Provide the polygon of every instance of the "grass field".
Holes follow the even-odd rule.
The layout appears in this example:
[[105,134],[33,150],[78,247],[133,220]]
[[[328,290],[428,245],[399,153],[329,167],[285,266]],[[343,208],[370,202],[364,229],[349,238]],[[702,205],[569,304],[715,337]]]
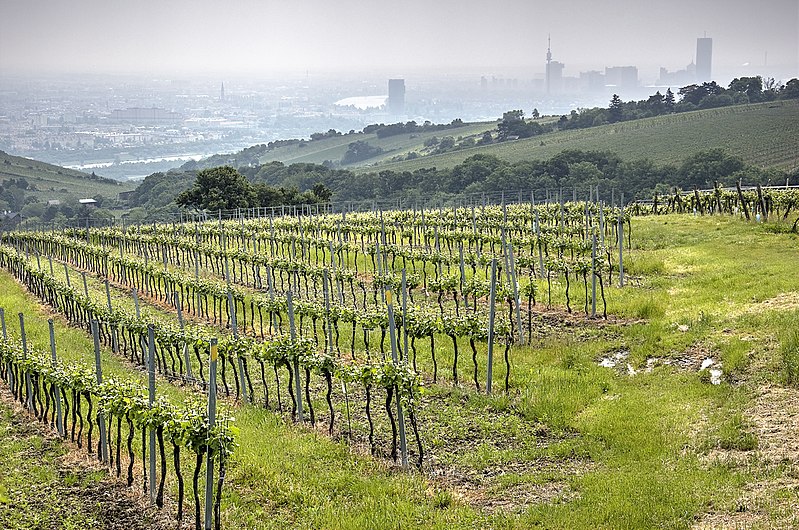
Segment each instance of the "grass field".
[[120,192],[127,191],[134,189],[136,185],[104,180],[95,180],[88,174],[21,157],[12,156],[0,151],[0,181],[12,178],[16,179],[24,178],[35,190],[25,192],[45,202],[52,199],[63,200],[69,198],[90,198],[99,194],[107,198],[116,198]]
[[659,164],[679,163],[687,156],[701,150],[721,147],[731,154],[740,156],[746,163],[764,167],[794,169],[799,166],[799,100],[790,100],[768,103],[727,107],[644,119],[578,130],[555,132],[531,138],[472,148],[401,162],[383,162],[377,168],[362,167],[357,170],[391,169],[398,171],[413,170],[428,167],[449,168],[478,153],[490,154],[510,162],[549,158],[566,149],[605,150],[615,152],[624,160],[648,158]]
[[266,163],[272,161],[280,161],[286,164],[299,163],[321,163],[327,160],[335,162],[340,161],[346,152],[350,143],[360,140],[368,143],[373,146],[382,148],[384,153],[349,167],[364,165],[373,165],[396,156],[404,156],[412,151],[421,152],[425,141],[434,137],[440,139],[446,136],[451,136],[456,139],[471,137],[478,138],[483,132],[497,128],[495,123],[474,123],[455,128],[430,132],[424,132],[391,136],[381,139],[375,134],[361,134],[340,136],[318,140],[303,144],[294,144],[277,148],[268,152],[260,158],[261,163]]
[[[610,321],[592,321],[557,308],[547,311],[531,346],[513,347],[511,392],[490,397],[474,392],[469,385],[427,384],[421,431],[430,456],[424,471],[405,473],[384,460],[370,457],[364,447],[329,438],[319,429],[292,425],[273,412],[230,404],[241,432],[238,448],[230,465],[222,507],[224,528],[795,528],[799,501],[797,473],[799,390],[788,384],[791,361],[799,358],[799,340],[788,332],[799,328],[799,277],[795,275],[799,238],[769,225],[746,223],[735,218],[670,216],[633,219],[633,250],[625,264],[631,284],[608,290]],[[5,272],[0,272],[0,304],[9,316],[24,310],[31,343],[46,346],[46,311]],[[65,358],[88,361],[92,353],[88,336],[58,320],[57,340]],[[142,378],[142,372],[104,352],[104,373]],[[722,369],[721,384],[715,386],[699,367],[709,357]],[[174,400],[190,395],[193,391],[161,383],[158,390]],[[439,357],[440,367],[452,362],[445,343]],[[619,360],[614,368],[599,365],[608,356]],[[420,361],[429,358],[429,350],[420,347]]]

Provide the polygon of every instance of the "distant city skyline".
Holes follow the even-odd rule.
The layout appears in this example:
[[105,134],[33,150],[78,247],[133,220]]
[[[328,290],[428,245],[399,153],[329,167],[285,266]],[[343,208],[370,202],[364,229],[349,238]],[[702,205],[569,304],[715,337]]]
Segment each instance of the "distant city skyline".
[[531,78],[545,73],[548,34],[552,36],[552,60],[563,64],[565,77],[616,66],[638,66],[641,80],[655,81],[660,67],[675,71],[696,60],[696,38],[706,36],[713,39],[713,77],[723,80],[734,75],[770,75],[783,78],[799,76],[799,3],[795,0],[764,0],[755,4],[744,0],[676,1],[653,4],[634,0],[545,2],[537,0],[497,0],[489,5],[475,0],[426,2],[410,0],[392,4],[368,3],[354,0],[285,2],[274,0],[237,0],[225,3],[207,0],[143,0],[129,3],[90,0],[68,3],[55,0],[2,0],[0,7],[0,75],[36,75],[66,73],[125,74],[188,76],[194,75],[251,76],[330,72],[368,72],[398,79],[413,71],[505,73]]

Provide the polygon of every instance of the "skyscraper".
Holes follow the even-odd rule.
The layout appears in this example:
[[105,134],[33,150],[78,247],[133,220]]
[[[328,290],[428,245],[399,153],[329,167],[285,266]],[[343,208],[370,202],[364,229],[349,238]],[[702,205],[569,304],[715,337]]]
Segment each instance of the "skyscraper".
[[712,78],[712,71],[711,67],[712,63],[712,38],[702,37],[704,38],[697,38],[696,65],[696,78],[697,82],[709,82]]
[[551,43],[551,39],[548,35],[548,47],[546,57],[546,90],[547,94],[560,91],[562,87],[562,71],[565,65],[557,61],[552,61]]
[[387,104],[389,113],[393,115],[399,115],[404,114],[405,96],[405,86],[404,79],[389,79],[388,90],[389,91]]

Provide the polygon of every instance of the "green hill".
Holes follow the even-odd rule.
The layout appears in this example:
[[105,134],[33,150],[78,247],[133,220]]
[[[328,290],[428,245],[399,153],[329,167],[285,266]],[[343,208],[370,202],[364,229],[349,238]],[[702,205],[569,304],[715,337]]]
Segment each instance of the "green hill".
[[547,159],[567,149],[604,150],[615,152],[624,160],[648,158],[660,164],[681,162],[685,157],[698,151],[719,148],[742,158],[747,164],[791,170],[799,165],[799,100],[785,100],[766,103],[733,106],[661,116],[583,129],[552,132],[531,138],[468,148],[399,162],[386,162],[359,168],[358,172],[388,169],[399,171],[410,171],[428,167],[451,168],[474,154],[490,154],[510,162]]
[[[191,165],[191,169],[231,164],[237,167],[250,166],[278,161],[288,165],[296,163],[332,163],[336,166],[361,173],[386,169],[405,171],[434,167],[441,169],[453,167],[474,154],[490,154],[509,162],[528,160],[544,160],[570,149],[612,151],[625,160],[648,158],[659,164],[680,163],[685,157],[698,151],[720,148],[743,159],[745,163],[765,168],[792,169],[799,165],[799,100],[783,100],[764,103],[739,105],[659,116],[588,128],[557,131],[529,138],[482,145],[477,144],[485,132],[492,131],[496,138],[497,122],[468,123],[448,129],[399,134],[381,138],[375,133],[356,133],[332,136],[311,140],[278,142],[273,146],[260,145],[229,155],[217,155]],[[366,142],[372,148],[383,151],[376,155],[350,164],[341,164],[351,143]],[[439,141],[450,136],[456,148],[441,153]],[[556,121],[557,116],[539,119],[540,124]]]
[[69,199],[88,198],[100,195],[110,199],[116,199],[120,192],[129,191],[135,188],[134,184],[121,182],[68,169],[30,159],[10,155],[0,150],[0,185],[11,179],[17,180],[22,179],[27,182],[26,196],[33,196],[40,201],[57,200],[63,201]]
[[[265,145],[253,146],[237,153],[216,155],[200,161],[184,164],[183,169],[199,169],[228,164],[236,166],[263,164],[278,161],[288,165],[296,163],[314,163],[319,164],[331,162],[342,168],[348,169],[385,162],[397,161],[391,159],[405,159],[411,152],[421,157],[435,151],[438,140],[449,137],[457,144],[464,142],[476,142],[484,132],[496,129],[496,122],[484,122],[482,123],[465,123],[460,126],[448,126],[444,129],[398,134],[381,138],[375,132],[367,133],[362,132],[332,136],[312,140],[283,141],[272,147]],[[351,144],[358,141],[367,143],[372,147],[382,150],[381,154],[351,164],[341,163]]]

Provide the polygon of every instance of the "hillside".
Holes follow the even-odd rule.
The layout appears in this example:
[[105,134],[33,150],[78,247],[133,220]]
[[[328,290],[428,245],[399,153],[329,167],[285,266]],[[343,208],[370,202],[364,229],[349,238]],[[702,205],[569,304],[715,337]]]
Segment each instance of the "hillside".
[[[624,160],[649,159],[658,164],[676,164],[697,151],[720,148],[743,159],[745,163],[759,167],[792,170],[799,165],[799,100],[784,100],[765,103],[732,106],[659,116],[588,128],[557,131],[525,139],[482,145],[476,145],[485,132],[491,131],[496,138],[497,122],[469,123],[447,129],[380,137],[374,133],[356,133],[322,137],[314,140],[278,142],[274,146],[258,145],[230,155],[216,155],[200,162],[184,165],[187,170],[231,164],[237,167],[258,165],[276,161],[289,165],[297,163],[333,163],[338,167],[361,173],[378,170],[412,171],[423,168],[451,168],[476,154],[492,155],[509,162],[547,159],[569,149],[612,151]],[[350,164],[341,163],[350,144],[359,141],[383,151],[379,154]],[[437,154],[438,141],[451,136],[457,149]],[[541,124],[556,121],[556,116],[536,120]]]
[[86,198],[100,195],[115,200],[120,192],[128,191],[135,188],[134,184],[125,183],[72,170],[30,159],[10,155],[0,150],[0,183],[12,179],[24,179],[28,184],[26,195],[35,197],[41,201]]
[[[362,132],[325,137],[308,141],[293,141],[276,142],[281,145],[271,147],[264,145],[254,146],[234,154],[222,154],[213,156],[196,163],[189,163],[182,166],[188,169],[203,168],[229,164],[239,167],[243,165],[260,164],[278,161],[288,165],[296,163],[312,163],[321,164],[329,161],[340,165],[340,167],[350,169],[364,165],[390,161],[396,157],[404,158],[413,151],[422,157],[436,147],[426,147],[425,142],[429,143],[435,139],[439,140],[445,137],[452,137],[455,142],[471,141],[476,142],[484,132],[496,129],[496,121],[483,123],[468,123],[443,129],[393,135],[381,138],[375,133],[366,133]],[[341,162],[347,151],[350,144],[358,141],[367,142],[370,146],[384,150],[381,154],[358,162],[347,164]]]
[[701,150],[720,148],[739,156],[748,164],[764,167],[791,169],[799,166],[799,100],[786,100],[766,103],[734,106],[661,116],[578,130],[559,131],[525,139],[469,148],[400,162],[388,162],[359,168],[358,172],[388,169],[399,171],[411,171],[427,167],[450,168],[476,154],[490,154],[510,162],[547,159],[567,149],[604,150],[615,152],[624,160],[648,158],[657,163],[679,163],[688,155]]

